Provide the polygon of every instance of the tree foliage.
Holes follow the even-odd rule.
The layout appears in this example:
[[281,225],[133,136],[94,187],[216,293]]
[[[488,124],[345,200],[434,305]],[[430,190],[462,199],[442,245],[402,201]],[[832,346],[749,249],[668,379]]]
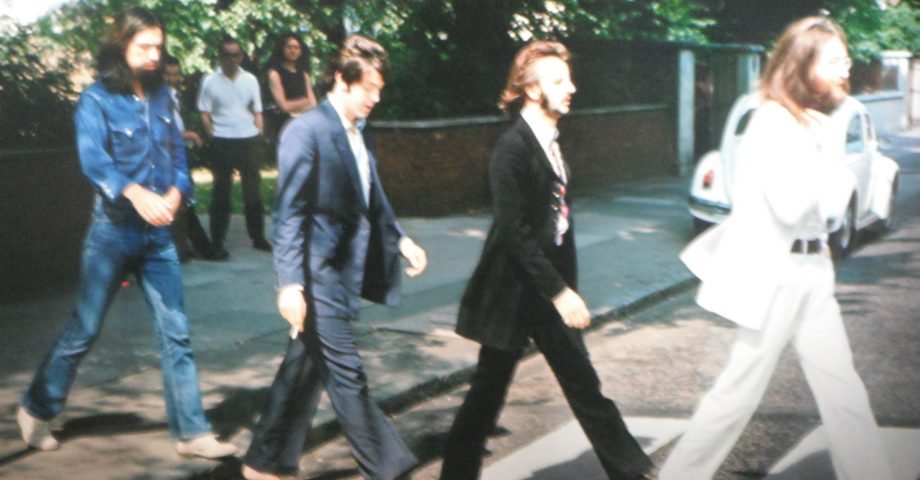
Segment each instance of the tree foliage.
[[30,28],[17,25],[7,18],[0,17],[0,146],[7,148],[26,148],[69,143],[73,143],[71,117],[75,94],[70,76],[74,69],[67,56],[57,55],[49,45],[34,38]]
[[920,7],[917,0],[902,1],[896,6],[881,6],[877,0],[798,0],[794,2],[778,2],[771,0],[700,0],[706,2],[708,11],[713,12],[716,23],[710,38],[715,41],[752,43],[770,46],[789,23],[804,16],[821,14],[829,16],[839,22],[847,33],[851,54],[857,61],[868,62],[877,58],[882,50],[908,50],[920,53],[918,29],[918,14]]
[[152,8],[166,23],[169,52],[179,58],[187,73],[198,74],[212,70],[220,37],[233,35],[251,57],[250,69],[260,66],[268,57],[276,35],[288,31],[300,32],[312,50],[314,78],[344,36],[357,31],[378,39],[390,52],[393,68],[377,118],[419,118],[496,113],[495,102],[514,51],[533,38],[553,38],[574,44],[587,44],[601,39],[621,44],[668,41],[754,43],[769,46],[785,25],[796,18],[824,10],[841,23],[848,32],[852,53],[857,60],[870,61],[883,49],[920,50],[920,29],[917,16],[919,0],[902,0],[898,5],[882,9],[876,0],[799,0],[791,3],[772,0],[263,0],[75,0],[26,27],[13,25],[7,20],[0,31],[0,98],[5,125],[17,125],[16,129],[2,128],[4,146],[13,135],[25,144],[43,134],[41,125],[69,115],[74,93],[67,80],[78,68],[89,67],[108,26],[118,11],[131,4]]

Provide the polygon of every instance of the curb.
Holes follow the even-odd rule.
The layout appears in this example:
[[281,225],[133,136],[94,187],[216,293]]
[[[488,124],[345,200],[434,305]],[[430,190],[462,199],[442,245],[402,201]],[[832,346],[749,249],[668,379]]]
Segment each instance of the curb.
[[[447,375],[420,383],[402,392],[377,400],[378,404],[387,415],[393,416],[421,403],[469,382],[477,366],[473,365],[455,371]],[[615,320],[627,317],[695,287],[700,281],[687,271],[687,277],[669,285],[624,302],[607,311],[592,315],[592,323],[583,333],[587,333],[598,329],[602,326]],[[311,448],[331,440],[341,433],[337,420],[333,419],[314,424],[306,447]],[[525,350],[522,361],[538,353],[532,342]],[[624,333],[633,329],[622,329],[618,334]]]

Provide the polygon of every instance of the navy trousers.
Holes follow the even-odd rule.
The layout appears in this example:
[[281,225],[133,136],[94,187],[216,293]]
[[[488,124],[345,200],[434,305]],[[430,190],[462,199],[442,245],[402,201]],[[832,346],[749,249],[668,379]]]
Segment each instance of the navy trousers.
[[243,462],[256,470],[278,474],[296,474],[316,409],[322,388],[326,388],[341,428],[347,439],[362,476],[367,479],[389,480],[399,478],[417,465],[417,459],[406,447],[394,426],[368,393],[367,381],[355,343],[351,323],[344,319],[324,317],[314,318],[311,314],[304,332],[289,343],[286,355],[272,385],[269,400],[253,432],[253,439]]

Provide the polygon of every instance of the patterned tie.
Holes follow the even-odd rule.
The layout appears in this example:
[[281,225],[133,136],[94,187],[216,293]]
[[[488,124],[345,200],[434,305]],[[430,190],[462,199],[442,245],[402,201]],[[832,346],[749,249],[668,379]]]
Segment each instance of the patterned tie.
[[553,194],[554,198],[554,203],[553,208],[556,212],[556,219],[555,242],[557,246],[563,245],[563,237],[569,228],[569,208],[566,202],[567,188],[567,177],[564,163],[558,143],[555,139],[550,143],[551,161],[554,170],[561,180],[555,182]]
[[564,162],[558,142],[554,139],[550,144],[551,160],[552,165],[557,175],[561,178],[563,183],[567,185],[567,177],[565,169]]

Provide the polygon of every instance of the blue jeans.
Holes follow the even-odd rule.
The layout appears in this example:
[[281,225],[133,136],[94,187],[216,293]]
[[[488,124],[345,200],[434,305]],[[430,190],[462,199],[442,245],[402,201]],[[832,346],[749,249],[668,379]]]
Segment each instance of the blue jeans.
[[87,235],[82,256],[82,267],[77,306],[70,320],[37,372],[29,389],[22,398],[22,406],[33,415],[44,420],[49,420],[60,412],[64,405],[79,363],[98,337],[106,313],[125,275],[133,271],[143,292],[152,318],[160,352],[168,420],[171,436],[180,439],[188,439],[210,432],[211,426],[205,417],[189,335],[187,318],[184,312],[181,278],[177,253],[167,227],[155,227],[146,223],[134,212],[115,217],[115,221],[97,209]]

